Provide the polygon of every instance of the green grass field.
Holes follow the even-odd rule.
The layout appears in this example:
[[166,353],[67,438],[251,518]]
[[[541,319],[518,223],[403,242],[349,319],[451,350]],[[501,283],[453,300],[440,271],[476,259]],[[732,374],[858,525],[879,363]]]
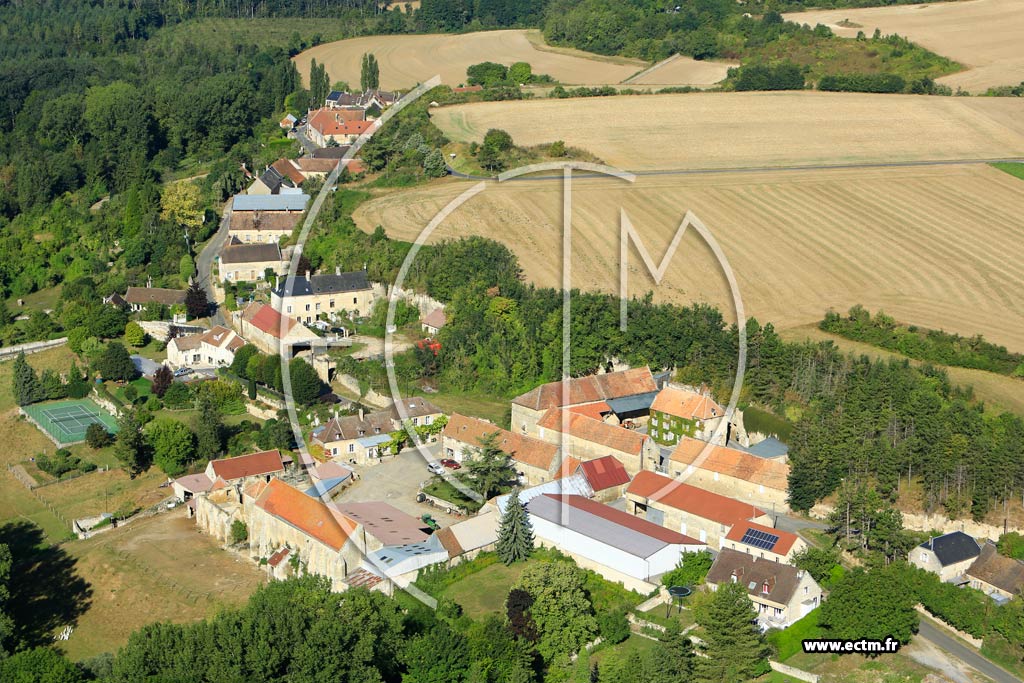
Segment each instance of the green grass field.
[[519,563],[509,566],[500,563],[496,563],[448,587],[443,593],[444,597],[450,598],[462,606],[466,614],[477,620],[487,614],[503,612],[505,599],[510,589],[527,566],[527,563]]
[[1010,163],[994,163],[990,165],[997,169],[1005,172],[1024,181],[1024,163]]

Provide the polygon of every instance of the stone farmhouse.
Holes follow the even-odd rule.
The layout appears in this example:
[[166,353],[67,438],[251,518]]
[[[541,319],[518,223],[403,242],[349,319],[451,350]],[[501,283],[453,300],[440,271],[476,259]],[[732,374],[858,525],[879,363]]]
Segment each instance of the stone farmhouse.
[[490,434],[496,434],[496,445],[511,457],[522,483],[528,486],[534,486],[555,479],[560,466],[559,449],[557,445],[527,436],[510,432],[482,419],[456,414],[451,415],[441,435],[441,456],[461,462],[474,456],[480,447],[480,438]]
[[568,383],[568,389],[563,397],[563,382],[553,382],[542,385],[512,400],[512,431],[537,437],[537,424],[547,411],[554,408],[570,408],[605,402],[606,408],[610,411],[607,401],[648,394],[653,398],[658,388],[650,369],[645,367],[571,379]]
[[770,628],[786,628],[817,607],[822,601],[822,590],[810,574],[794,567],[729,549],[720,551],[706,578],[707,585],[712,590],[725,583],[738,583],[744,585],[757,613],[759,624],[763,630]]
[[735,524],[721,542],[721,547],[743,552],[761,559],[766,559],[785,564],[793,564],[793,557],[807,548],[807,543],[797,535],[753,522],[748,521]]
[[201,334],[176,337],[167,344],[167,361],[172,368],[187,367],[197,368],[229,366],[233,362],[235,354],[247,341],[233,331],[222,326],[216,326]]
[[324,315],[333,318],[340,314],[348,314],[356,318],[369,316],[374,302],[374,293],[365,271],[345,272],[337,271],[333,274],[312,274],[308,272],[304,275],[281,279],[271,293],[271,305],[286,316],[300,323],[310,324]]
[[365,465],[378,463],[380,457],[387,454],[383,448],[392,441],[392,432],[403,430],[403,419],[407,420],[412,427],[431,425],[443,415],[442,410],[425,399],[414,397],[401,399],[401,410],[396,403],[386,410],[368,413],[360,409],[358,415],[335,416],[322,426],[314,429],[312,433],[312,441],[321,446],[328,457],[341,461],[347,461]]
[[254,194],[241,194],[233,196],[231,208],[232,212],[251,212],[292,214],[304,212],[310,198],[309,196],[301,193],[290,193],[286,194],[270,194],[266,195]]
[[931,538],[909,552],[908,561],[914,565],[938,575],[941,581],[946,582],[958,581],[962,583],[961,577],[981,553],[981,547],[974,538],[961,531],[955,531],[944,535]]
[[536,423],[536,437],[562,447],[563,453],[584,461],[610,455],[619,460],[632,476],[644,469],[653,469],[659,461],[660,451],[651,438],[645,434],[608,423],[580,413],[552,407]]
[[995,544],[988,540],[979,555],[965,573],[971,587],[982,591],[999,603],[1004,603],[1018,596],[1024,595],[1024,562],[999,554]]
[[229,238],[244,244],[279,244],[281,239],[291,235],[303,216],[301,212],[284,213],[278,212],[266,212],[258,211],[235,211],[230,214],[229,221]]
[[281,275],[287,272],[288,262],[283,259],[279,246],[275,243],[243,243],[232,237],[222,248],[218,260],[219,278],[225,282],[255,282],[265,280],[268,272],[273,275]]
[[660,391],[651,406],[648,433],[657,443],[668,446],[675,446],[683,436],[709,441],[724,420],[725,410],[713,400],[705,388],[702,393],[670,385]]
[[[279,450],[268,450],[230,458],[211,460],[203,473],[186,475],[172,482],[172,488],[177,498],[184,503],[198,495],[214,491],[222,491],[243,486],[255,480],[267,481],[285,472],[286,468],[292,461],[281,454]],[[235,490],[234,495],[236,501],[241,491]]]
[[234,324],[240,330],[243,337],[264,353],[271,355],[281,353],[282,347],[310,344],[319,337],[303,325],[290,318],[282,316],[271,306],[252,301],[243,311],[233,313]]
[[351,145],[361,136],[372,130],[376,122],[355,117],[365,115],[361,110],[352,110],[323,108],[309,114],[306,128],[310,140],[318,146],[325,147],[332,143]]
[[774,525],[771,517],[762,510],[745,502],[726,497],[649,471],[637,473],[626,489],[626,510],[635,515],[643,517],[652,522],[694,537],[716,550],[723,547],[723,542],[733,527],[751,522],[770,528]]
[[671,455],[668,464],[668,474],[673,477],[684,477],[687,482],[714,492],[733,497],[770,510],[788,510],[788,486],[789,464],[772,459],[766,459],[732,448],[714,445],[687,437],[683,437]]

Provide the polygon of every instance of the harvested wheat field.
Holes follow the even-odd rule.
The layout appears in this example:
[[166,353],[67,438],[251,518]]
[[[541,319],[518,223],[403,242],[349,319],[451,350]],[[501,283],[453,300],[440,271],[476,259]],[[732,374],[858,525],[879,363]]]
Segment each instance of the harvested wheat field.
[[538,31],[516,30],[503,30],[455,35],[416,35],[363,37],[323,44],[305,51],[293,58],[299,73],[307,80],[312,58],[325,65],[332,81],[343,80],[356,87],[360,80],[361,59],[364,53],[373,52],[379,64],[381,87],[388,89],[406,89],[439,74],[443,83],[454,86],[465,83],[467,66],[486,61],[508,64],[520,61],[530,62],[534,73],[550,75],[561,83],[590,85],[621,82],[649,65],[641,60],[605,57],[579,51],[551,48],[544,45]]
[[[829,308],[844,311],[857,302],[872,310],[883,309],[901,321],[968,334],[978,333],[1018,351],[1024,348],[1024,237],[1024,182],[983,164],[934,167],[642,176],[632,185],[617,179],[575,179],[573,283],[582,288],[618,291],[619,207],[623,207],[658,263],[687,209],[692,210],[711,229],[735,269],[748,314],[783,328],[817,322]],[[479,234],[505,242],[519,255],[528,279],[549,287],[561,283],[561,183],[548,179],[493,183],[443,222],[433,239]],[[728,289],[714,259],[694,231],[685,236],[660,288],[644,275],[642,263],[634,251],[631,262],[630,294],[654,290],[656,297],[680,302],[707,301],[731,311]],[[413,239],[441,206],[471,186],[468,182],[449,180],[418,189],[384,195],[361,206],[355,215],[360,228],[369,231],[381,224],[393,238]]]
[[1024,98],[948,98],[850,93],[787,92],[783,93],[701,93],[478,103],[433,109],[432,120],[453,140],[480,142],[488,128],[504,128],[519,145],[534,145],[562,139],[569,145],[584,148],[611,165],[630,170],[748,168],[829,164],[1008,158],[1024,157]]
[[937,79],[953,88],[961,87],[972,92],[984,92],[988,87],[1018,84],[1024,80],[1024,13],[1020,0],[970,0],[959,2],[942,2],[920,5],[905,5],[858,9],[820,10],[784,15],[787,20],[813,25],[820,23],[828,25],[838,36],[853,37],[861,30],[869,37],[877,27],[884,34],[898,33],[938,54],[955,60],[969,67],[966,71]]
[[627,79],[624,83],[631,85],[660,85],[664,86],[677,85],[703,86],[717,83],[725,79],[730,67],[739,67],[739,63],[702,60],[696,60],[677,54],[653,66],[642,74]]

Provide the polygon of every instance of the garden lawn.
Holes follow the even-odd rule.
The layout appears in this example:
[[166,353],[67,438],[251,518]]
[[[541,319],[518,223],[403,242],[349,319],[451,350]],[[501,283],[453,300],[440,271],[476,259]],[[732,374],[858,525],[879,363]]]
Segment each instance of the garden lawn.
[[442,595],[453,600],[462,606],[466,614],[475,620],[492,613],[504,614],[504,605],[507,594],[529,563],[522,562],[507,566],[498,562],[461,580],[444,590]]

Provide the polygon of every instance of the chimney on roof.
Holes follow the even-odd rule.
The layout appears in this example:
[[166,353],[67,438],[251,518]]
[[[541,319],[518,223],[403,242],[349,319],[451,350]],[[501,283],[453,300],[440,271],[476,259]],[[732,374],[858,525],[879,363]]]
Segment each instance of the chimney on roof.
[[364,409],[361,405],[358,412],[359,420],[361,421],[365,420],[364,419]]

